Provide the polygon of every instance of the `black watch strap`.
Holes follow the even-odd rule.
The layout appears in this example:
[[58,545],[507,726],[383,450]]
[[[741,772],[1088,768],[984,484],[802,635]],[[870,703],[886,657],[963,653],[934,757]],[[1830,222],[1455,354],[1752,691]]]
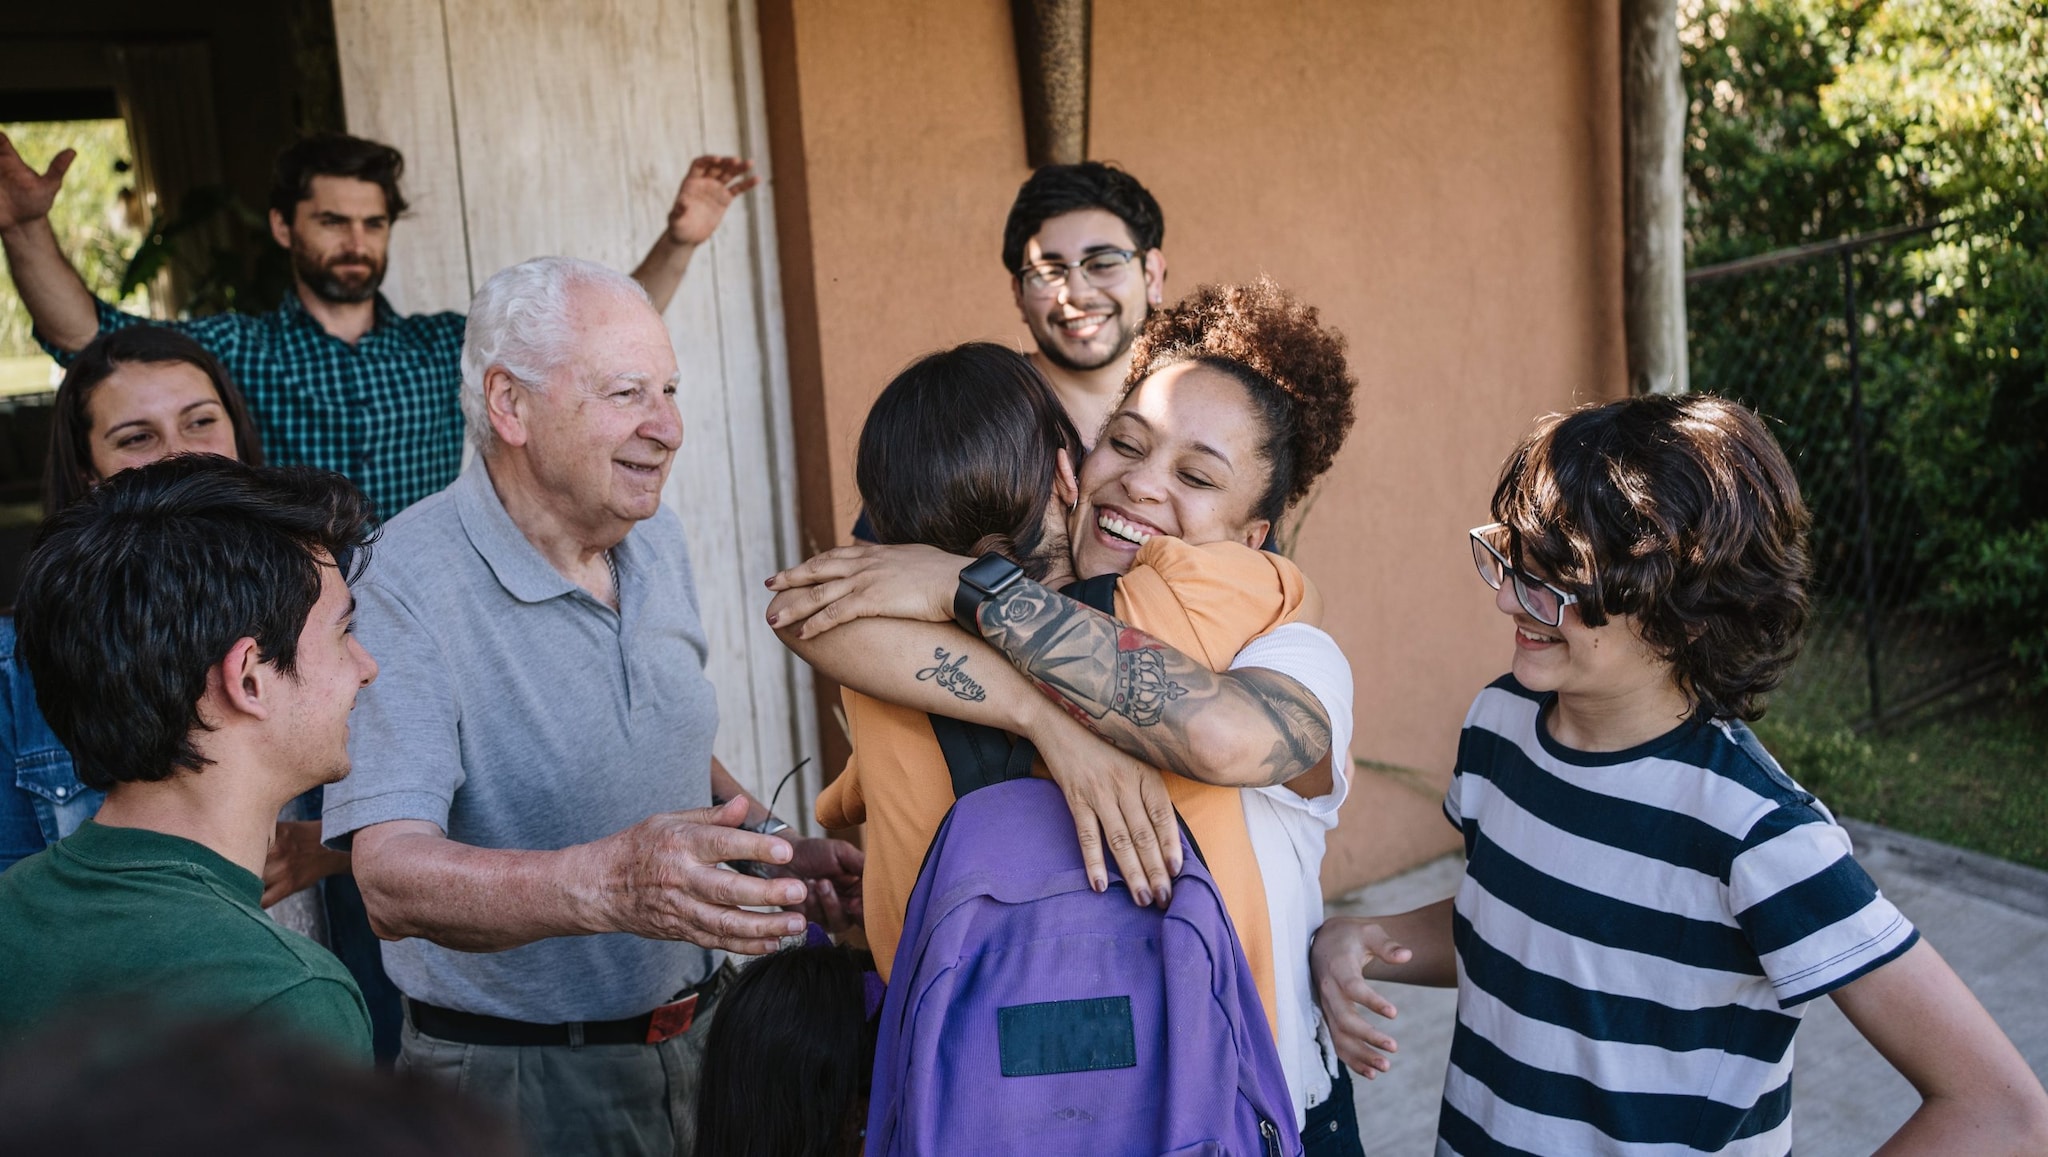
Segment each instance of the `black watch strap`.
[[1003,555],[992,552],[984,555],[961,570],[953,606],[954,620],[972,635],[980,636],[977,618],[978,608],[990,598],[1000,593],[1024,578],[1022,567]]

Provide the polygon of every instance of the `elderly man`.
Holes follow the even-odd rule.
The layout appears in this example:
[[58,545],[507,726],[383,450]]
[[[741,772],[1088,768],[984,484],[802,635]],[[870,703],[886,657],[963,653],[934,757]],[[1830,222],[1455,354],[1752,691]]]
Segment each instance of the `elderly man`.
[[[545,257],[497,273],[472,301],[463,356],[463,408],[481,460],[451,486],[394,518],[359,589],[358,633],[382,660],[384,677],[360,699],[351,748],[357,775],[327,795],[326,837],[351,848],[388,971],[408,998],[400,1065],[439,1073],[516,1111],[538,1153],[690,1153],[703,1040],[723,979],[710,950],[763,953],[804,926],[796,912],[743,910],[793,906],[829,887],[857,888],[861,853],[837,841],[776,838],[783,825],[742,792],[710,755],[717,715],[682,523],[659,499],[683,430],[674,399],[678,370],[670,340],[645,293],[627,277],[585,262]],[[805,880],[741,875],[721,863],[774,864]]]

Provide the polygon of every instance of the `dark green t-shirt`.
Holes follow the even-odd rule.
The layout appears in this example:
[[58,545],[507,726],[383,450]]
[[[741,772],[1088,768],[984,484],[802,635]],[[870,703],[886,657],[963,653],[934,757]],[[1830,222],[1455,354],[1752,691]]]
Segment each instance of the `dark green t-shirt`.
[[196,842],[163,833],[87,822],[70,836],[0,874],[0,1052],[23,1041],[55,1016],[91,1012],[98,1001],[124,1005],[139,1000],[168,1015],[250,1016],[310,1035],[353,1058],[369,1061],[372,1040],[365,1002],[355,982],[332,953],[263,914],[260,878]]

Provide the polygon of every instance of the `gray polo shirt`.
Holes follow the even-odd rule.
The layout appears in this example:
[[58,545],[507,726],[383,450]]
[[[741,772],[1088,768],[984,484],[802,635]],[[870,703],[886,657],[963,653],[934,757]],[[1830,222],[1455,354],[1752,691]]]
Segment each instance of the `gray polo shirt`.
[[[357,635],[382,668],[378,679],[361,693],[351,719],[352,774],[325,789],[324,833],[331,844],[346,848],[353,831],[389,820],[428,820],[465,845],[547,851],[595,840],[661,812],[709,806],[709,763],[717,721],[714,691],[703,671],[706,649],[681,521],[669,508],[636,526],[615,550],[623,607],[616,613],[557,572],[511,522],[480,460],[446,488],[390,520],[364,577],[355,586]],[[549,939],[499,953],[462,953],[416,938],[383,944],[385,968],[407,996],[443,1007],[540,1023],[617,1019],[646,1012],[709,973],[710,952],[694,945],[610,934]]]

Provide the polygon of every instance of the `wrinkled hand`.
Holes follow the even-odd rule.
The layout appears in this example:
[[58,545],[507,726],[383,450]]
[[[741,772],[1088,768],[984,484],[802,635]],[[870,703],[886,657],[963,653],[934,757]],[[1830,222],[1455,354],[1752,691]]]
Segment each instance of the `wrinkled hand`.
[[836,935],[862,923],[864,914],[862,902],[862,876],[864,869],[864,852],[846,841],[822,838],[800,838],[791,841],[794,851],[793,859],[775,870],[805,881],[808,890],[801,907],[806,918]]
[[786,628],[801,623],[798,638],[810,639],[837,625],[867,616],[950,623],[961,569],[975,561],[928,546],[860,544],[834,548],[765,580],[768,588],[778,592],[767,611],[770,628]]
[[0,133],[0,232],[47,217],[66,173],[76,157],[75,150],[65,149],[52,160],[45,173],[39,174],[22,159],[9,138]]
[[761,955],[776,949],[781,938],[803,932],[803,918],[794,912],[747,912],[748,907],[781,909],[802,904],[807,899],[804,883],[792,878],[762,879],[722,868],[724,861],[754,861],[774,865],[790,864],[794,852],[789,841],[738,829],[747,814],[748,800],[738,796],[720,807],[659,814],[594,844],[608,861],[603,883],[610,926],[650,939],[678,940],[747,955]]
[[268,908],[329,876],[350,872],[350,858],[348,853],[331,850],[322,845],[320,820],[303,821],[279,821],[267,852],[262,878],[263,885],[262,906]]
[[1358,1011],[1358,1005],[1390,1020],[1398,1016],[1395,1006],[1365,981],[1363,973],[1376,959],[1393,964],[1407,963],[1413,953],[1393,940],[1379,923],[1357,918],[1331,917],[1314,935],[1311,951],[1311,979],[1335,1048],[1343,1062],[1369,1080],[1392,1068],[1388,1055],[1397,1051],[1396,1040],[1378,1029]]
[[734,157],[706,155],[693,160],[680,186],[674,203],[668,215],[668,239],[680,245],[698,246],[711,238],[733,201],[759,184],[752,161]]
[[1099,892],[1108,886],[1103,850],[1106,844],[1135,901],[1142,906],[1155,902],[1163,909],[1171,901],[1172,881],[1182,867],[1182,847],[1178,820],[1160,772],[1115,748],[1050,703],[1048,723],[1036,729],[1032,737],[1054,782],[1061,788],[1072,814],[1091,885]]

